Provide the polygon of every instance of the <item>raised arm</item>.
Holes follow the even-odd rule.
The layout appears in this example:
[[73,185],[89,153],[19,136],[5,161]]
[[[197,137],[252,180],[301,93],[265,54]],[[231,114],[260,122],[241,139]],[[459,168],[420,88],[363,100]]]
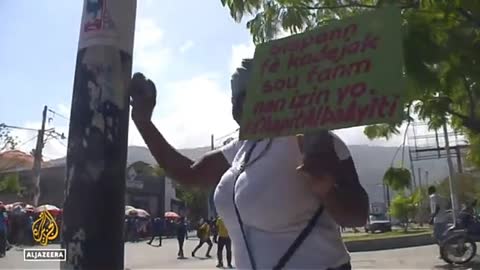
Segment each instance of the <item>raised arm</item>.
[[298,136],[300,149],[304,149],[304,162],[298,169],[303,173],[307,174],[312,181],[312,189],[314,193],[318,195],[323,202],[326,209],[336,222],[339,225],[346,227],[356,227],[363,226],[366,222],[368,217],[369,205],[368,195],[360,183],[353,160],[347,147],[342,140],[331,133],[324,133],[318,138],[317,142],[311,143],[304,142],[303,137]]
[[140,73],[136,73],[133,77],[130,84],[130,92],[132,107],[132,118],[140,133],[152,154],[160,166],[165,170],[166,174],[179,183],[186,185],[194,185],[200,187],[208,187],[216,184],[224,173],[230,166],[223,154],[220,150],[215,150],[207,153],[199,160],[195,162],[184,156],[172,147],[158,130],[152,122],[151,118],[156,101],[156,91],[155,86],[152,81],[148,80]]

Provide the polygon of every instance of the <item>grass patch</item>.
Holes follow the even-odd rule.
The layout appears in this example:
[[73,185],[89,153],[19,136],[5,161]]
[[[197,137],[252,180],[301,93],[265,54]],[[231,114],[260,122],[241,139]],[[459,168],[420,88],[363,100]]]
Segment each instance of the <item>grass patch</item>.
[[380,239],[393,238],[411,236],[423,235],[428,234],[432,234],[432,231],[428,229],[410,229],[409,231],[405,232],[401,229],[399,230],[394,230],[391,232],[380,233],[370,234],[361,233],[357,235],[354,234],[350,234],[342,237],[345,242],[363,240],[369,240]]

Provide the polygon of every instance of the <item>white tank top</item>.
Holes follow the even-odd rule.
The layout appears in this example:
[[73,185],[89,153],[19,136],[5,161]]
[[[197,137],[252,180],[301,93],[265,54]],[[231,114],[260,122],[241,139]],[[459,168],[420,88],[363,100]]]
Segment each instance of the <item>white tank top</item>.
[[[315,197],[305,179],[297,173],[296,168],[301,162],[302,158],[295,136],[274,139],[270,149],[257,161],[247,168],[237,181],[235,199],[244,224],[248,241],[257,265],[257,269],[272,269],[304,228],[320,205],[320,201]],[[337,267],[348,262],[350,258],[341,238],[339,227],[325,210],[318,220],[314,229],[285,266],[289,269],[325,269],[331,267]],[[218,213],[223,219],[232,240],[236,266],[240,269],[251,269],[250,263],[234,207],[233,200],[233,185],[241,162],[253,142],[244,142],[234,141],[224,147],[222,151],[227,160],[232,166],[223,176],[216,189],[214,196],[215,203]],[[266,146],[268,139],[257,143],[250,160],[255,159]]]

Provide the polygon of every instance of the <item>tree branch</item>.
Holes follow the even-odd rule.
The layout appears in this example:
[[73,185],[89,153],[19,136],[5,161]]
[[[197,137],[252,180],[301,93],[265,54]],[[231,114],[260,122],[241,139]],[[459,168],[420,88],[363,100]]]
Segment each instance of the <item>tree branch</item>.
[[467,93],[469,100],[470,104],[469,109],[470,116],[471,118],[475,117],[475,104],[473,92],[465,75],[462,76],[462,77],[465,89]]
[[471,119],[467,116],[457,112],[450,109],[447,109],[447,111],[448,113],[457,117],[463,120],[466,120]]
[[[303,5],[297,6],[293,5],[288,7],[292,8],[300,8],[314,10],[338,9],[347,8],[362,8],[375,9],[379,7],[379,5],[374,5],[362,4],[357,2],[353,2],[353,3],[346,4],[342,4],[331,6],[313,6]],[[415,2],[409,5],[400,6],[400,9],[417,8],[418,6],[418,1]]]
[[355,3],[350,3],[352,4],[347,4],[331,6],[309,6],[305,5],[297,6],[289,6],[292,8],[299,8],[315,10],[335,9],[350,8],[357,7],[366,8],[370,8],[374,9],[378,7],[375,5],[370,5]]

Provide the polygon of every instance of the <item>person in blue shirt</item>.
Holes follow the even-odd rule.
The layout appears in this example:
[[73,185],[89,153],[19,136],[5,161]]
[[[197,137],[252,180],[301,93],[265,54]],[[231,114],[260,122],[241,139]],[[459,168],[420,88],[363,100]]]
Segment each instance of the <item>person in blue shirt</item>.
[[184,252],[183,248],[184,244],[184,240],[185,240],[188,234],[185,219],[184,221],[184,217],[180,217],[176,225],[176,234],[178,242],[179,248],[178,255],[178,259],[184,259]]
[[0,206],[0,257],[4,257],[6,255],[7,239],[7,215],[5,207],[3,206],[4,205]]
[[153,227],[152,237],[148,244],[151,245],[156,236],[157,237],[159,238],[159,243],[158,247],[161,247],[162,245],[162,236],[163,226],[163,222],[161,218],[157,217],[158,218],[154,218],[152,223]]

